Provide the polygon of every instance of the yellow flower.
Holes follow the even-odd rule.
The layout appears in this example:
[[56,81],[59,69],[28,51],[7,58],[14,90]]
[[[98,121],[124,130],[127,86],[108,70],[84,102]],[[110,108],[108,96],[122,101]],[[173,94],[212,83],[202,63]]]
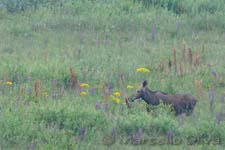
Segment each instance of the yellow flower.
[[11,81],[7,81],[5,84],[10,86],[11,84],[12,86],[12,82]]
[[127,89],[130,89],[134,88],[132,85],[127,85]]
[[81,93],[80,91],[80,95],[83,96],[87,95],[87,92],[82,91]]
[[138,68],[137,67],[136,72],[141,73],[150,73],[150,70],[146,68]]
[[113,95],[117,97],[121,96],[120,92],[114,92]]
[[85,87],[89,88],[90,86],[90,85],[86,83],[82,83],[81,82],[80,87]]
[[120,99],[113,96],[111,96],[111,99],[117,104],[121,104],[122,103]]
[[115,103],[120,104],[121,104],[121,101],[118,97],[116,100],[115,98]]
[[48,97],[48,92],[43,92],[43,96]]

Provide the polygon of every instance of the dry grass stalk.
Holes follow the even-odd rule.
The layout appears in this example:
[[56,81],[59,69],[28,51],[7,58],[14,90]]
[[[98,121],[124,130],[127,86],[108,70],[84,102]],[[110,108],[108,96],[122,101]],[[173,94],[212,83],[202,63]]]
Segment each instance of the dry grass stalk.
[[194,54],[194,66],[196,67],[200,65],[200,57],[198,53],[196,51]]
[[20,96],[24,96],[25,94],[25,86],[23,85],[20,86],[20,92],[19,90]]
[[186,61],[186,42],[184,40],[182,45],[183,45],[182,57],[183,61]]
[[127,98],[125,98],[125,102],[128,109],[129,108],[130,110],[131,107],[129,103]]
[[121,95],[122,97],[123,95],[123,87],[124,75],[122,73],[119,78],[119,87]]
[[44,54],[44,60],[47,61],[48,61],[48,58],[49,54],[50,53],[46,52]]
[[40,93],[40,88],[39,90],[40,86],[39,83],[36,79],[34,82],[34,89],[35,97],[38,97]]
[[106,91],[106,84],[103,82],[101,82],[100,85],[100,91],[102,98],[103,96],[104,103],[107,103],[108,97],[108,95]]
[[202,53],[201,57],[202,61],[205,61],[205,45],[203,43],[202,48]]
[[171,67],[170,69],[168,65],[165,61],[165,63],[163,63],[163,70],[165,75],[168,75],[170,71]]
[[75,89],[78,85],[78,82],[73,69],[72,68],[71,66],[70,69],[70,85],[71,89]]
[[182,62],[180,60],[179,65],[179,75],[182,76],[184,75],[184,66]]
[[174,66],[175,71],[177,74],[177,64],[176,53],[176,49],[174,47],[173,52]]
[[195,80],[195,85],[197,89],[198,93],[200,96],[204,96],[204,92],[202,88],[201,82],[199,80]]
[[190,66],[192,66],[193,60],[193,56],[192,49],[190,47],[188,50],[188,57]]
[[158,65],[157,63],[157,67],[161,73],[162,71],[163,73],[164,68],[163,67],[163,61],[160,61]]
[[170,71],[172,67],[172,63],[171,59],[169,59],[168,63],[168,67]]
[[221,78],[218,74],[215,78],[216,82],[216,85],[219,86],[222,80],[222,76]]

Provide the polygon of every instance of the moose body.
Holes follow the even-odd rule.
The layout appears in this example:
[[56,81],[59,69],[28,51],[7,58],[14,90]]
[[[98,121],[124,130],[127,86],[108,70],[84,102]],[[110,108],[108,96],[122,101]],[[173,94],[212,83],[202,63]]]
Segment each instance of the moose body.
[[188,115],[192,114],[192,113],[197,102],[197,100],[190,94],[177,94],[173,95],[165,93],[166,92],[156,91],[151,91],[151,90],[147,88],[147,81],[144,81],[141,86],[141,88],[137,90],[135,94],[131,95],[128,99],[129,101],[133,101],[137,99],[141,99],[145,101],[147,104],[147,108],[146,106],[147,111],[150,111],[148,105],[155,105],[155,106],[160,104],[160,100],[165,104],[171,105],[174,110],[176,114],[177,115],[181,115],[179,114],[185,113]]

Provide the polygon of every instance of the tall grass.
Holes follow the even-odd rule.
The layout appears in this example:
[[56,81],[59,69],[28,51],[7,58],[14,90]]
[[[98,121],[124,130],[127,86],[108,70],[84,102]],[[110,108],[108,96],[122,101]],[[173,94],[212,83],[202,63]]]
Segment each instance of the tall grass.
[[[153,146],[158,149],[168,144],[179,144],[176,149],[189,145],[193,145],[200,149],[207,148],[203,145],[217,145],[218,149],[224,145],[225,138],[224,109],[225,104],[223,99],[225,82],[223,78],[224,74],[224,26],[225,22],[221,19],[224,14],[224,2],[219,0],[214,3],[203,0],[196,3],[189,1],[149,1],[149,6],[145,7],[144,3],[129,1],[105,1],[101,0],[95,1],[58,1],[54,4],[50,1],[14,1],[1,1],[0,20],[0,90],[1,94],[0,103],[0,148],[5,149],[13,148],[26,149],[85,149],[92,148],[106,149],[111,144],[111,148],[122,149],[134,149],[134,145],[138,145],[144,149]],[[151,113],[146,113],[144,102],[136,102],[128,109],[125,104],[125,98],[133,93],[143,79],[149,80],[149,89],[160,90],[170,93],[191,93],[198,99],[198,103],[192,116],[188,117],[184,116],[175,117],[168,107],[161,105],[157,109],[153,107]],[[110,97],[116,91],[120,91],[122,104],[116,104]],[[136,72],[137,67],[145,67],[150,69],[150,73],[142,74]],[[90,87],[79,87],[80,83],[88,83]],[[127,89],[127,85],[132,85],[135,89]],[[88,92],[82,96],[79,92]],[[7,81],[13,83],[6,85]]]

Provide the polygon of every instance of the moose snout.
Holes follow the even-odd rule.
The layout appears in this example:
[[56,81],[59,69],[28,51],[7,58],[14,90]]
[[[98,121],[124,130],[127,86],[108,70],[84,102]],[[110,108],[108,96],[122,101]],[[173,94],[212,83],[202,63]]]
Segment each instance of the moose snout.
[[128,100],[128,102],[134,102],[135,98],[132,96],[131,96],[127,98]]
[[130,96],[129,95],[128,100],[129,102],[133,102],[137,99],[139,99],[139,97],[135,94],[134,94]]

